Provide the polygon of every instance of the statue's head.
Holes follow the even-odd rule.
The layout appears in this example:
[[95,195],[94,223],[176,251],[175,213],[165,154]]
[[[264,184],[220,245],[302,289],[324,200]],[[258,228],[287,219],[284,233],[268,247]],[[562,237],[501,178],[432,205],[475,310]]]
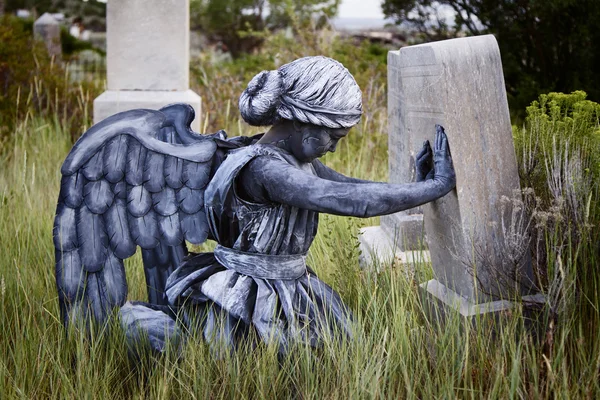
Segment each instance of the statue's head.
[[330,151],[334,151],[338,140],[346,135],[351,127],[358,123],[362,114],[362,93],[354,78],[342,64],[330,58],[319,56],[302,58],[282,66],[277,70],[263,71],[255,76],[240,97],[239,106],[241,114],[245,121],[254,126],[266,126],[278,124],[288,125],[293,134],[291,138],[292,149],[297,158],[306,161],[319,157]]

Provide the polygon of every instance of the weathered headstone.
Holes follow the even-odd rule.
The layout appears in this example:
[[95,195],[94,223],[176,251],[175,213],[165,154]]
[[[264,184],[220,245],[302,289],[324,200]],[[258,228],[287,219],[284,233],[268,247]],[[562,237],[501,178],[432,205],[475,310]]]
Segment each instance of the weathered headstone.
[[389,112],[393,121],[398,121],[398,125],[390,133],[390,159],[394,159],[397,164],[390,163],[390,178],[405,182],[410,181],[414,168],[414,152],[420,148],[424,140],[435,141],[435,123],[444,126],[448,135],[457,178],[456,189],[444,197],[423,207],[425,230],[435,279],[420,285],[428,304],[457,311],[466,318],[487,312],[496,312],[512,307],[512,303],[506,300],[517,293],[525,294],[531,276],[528,253],[524,252],[519,260],[508,258],[509,245],[502,226],[509,226],[511,212],[506,200],[517,197],[520,186],[500,55],[496,40],[492,35],[448,40],[403,48],[389,53],[388,64],[390,85]]
[[197,115],[191,127],[198,132],[200,127],[201,98],[189,88],[189,0],[121,0],[108,2],[107,7],[107,90],[94,101],[94,123],[98,122],[105,118],[118,112],[138,108],[157,109],[168,104],[180,102],[191,104]]
[[[406,132],[407,140],[401,142],[409,148],[397,147],[399,157],[428,139],[434,142],[434,124],[442,124],[448,133],[457,179],[457,189],[441,199],[424,206],[424,221],[435,279],[420,285],[428,300],[459,311],[463,316],[472,316],[490,311],[498,311],[512,306],[506,299],[515,295],[515,289],[523,295],[530,283],[529,256],[524,252],[519,260],[509,259],[508,252],[512,251],[503,226],[509,226],[511,214],[507,200],[519,195],[519,179],[500,55],[496,40],[492,35],[449,40],[408,47],[389,54],[388,67],[395,72],[401,88],[401,95],[392,102],[400,116],[400,131]],[[403,160],[407,169],[409,160]]]
[[47,49],[50,56],[59,57],[62,55],[62,51],[60,37],[60,26],[57,20],[49,13],[45,13],[35,21],[33,29],[35,38],[43,41]]
[[[376,260],[383,264],[395,260],[404,263],[411,263],[413,259],[428,259],[428,252],[423,250],[426,245],[423,229],[424,226],[422,208],[418,208],[380,217],[380,226],[362,228],[360,236],[361,264],[365,266],[372,263]],[[415,181],[415,166],[414,157],[420,148],[402,125],[400,104],[398,100],[401,96],[402,87],[398,69],[388,67],[388,153],[389,182],[398,184]],[[387,58],[393,57],[393,51]]]

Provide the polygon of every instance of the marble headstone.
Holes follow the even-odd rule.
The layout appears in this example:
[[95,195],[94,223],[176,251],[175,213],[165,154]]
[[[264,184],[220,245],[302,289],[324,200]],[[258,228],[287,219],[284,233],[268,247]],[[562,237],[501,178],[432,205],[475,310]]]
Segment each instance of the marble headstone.
[[[437,42],[403,48],[389,54],[388,67],[395,71],[401,91],[399,97],[393,101],[400,118],[400,128],[408,138],[398,145],[397,157],[419,147],[425,139],[434,140],[434,124],[443,124],[448,135],[457,178],[456,189],[444,197],[423,207],[425,228],[435,279],[421,285],[422,290],[431,299],[459,310],[464,315],[473,315],[488,311],[497,311],[510,305],[502,300],[512,295],[507,285],[517,286],[522,292],[527,285],[522,282],[510,282],[510,277],[529,279],[529,258],[525,253],[517,265],[507,265],[505,254],[506,248],[502,222],[509,223],[510,211],[505,200],[519,196],[520,185],[500,54],[496,40],[492,34]],[[411,160],[406,156],[400,168],[409,169]]]
[[197,94],[189,89],[189,26],[189,0],[121,0],[108,2],[107,7],[107,90],[94,101],[94,123],[98,122],[105,118],[118,112],[138,108],[158,109],[168,104],[180,102],[191,104],[197,115],[191,127],[196,131],[200,130],[201,99]]
[[[361,265],[365,267],[375,262],[384,265],[391,261],[398,261],[405,264],[410,263],[414,260],[428,260],[429,253],[424,249],[427,245],[425,240],[422,207],[380,217],[380,226],[365,227],[361,230],[360,235]],[[420,147],[410,135],[403,125],[401,109],[403,105],[399,100],[402,96],[402,81],[399,76],[400,72],[398,68],[390,67],[397,52],[389,52],[388,57],[388,75],[387,79],[388,99],[388,158],[389,182],[399,184],[415,181],[415,172],[414,156]]]

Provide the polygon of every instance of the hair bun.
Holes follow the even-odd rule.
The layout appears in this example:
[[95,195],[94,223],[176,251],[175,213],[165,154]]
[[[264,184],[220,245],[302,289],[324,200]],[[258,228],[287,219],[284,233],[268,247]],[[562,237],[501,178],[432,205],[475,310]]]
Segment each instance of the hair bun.
[[265,126],[274,124],[279,118],[277,111],[280,104],[280,99],[283,92],[283,80],[278,70],[272,70],[270,71],[263,71],[258,74],[249,82],[248,86],[240,96],[238,105],[243,119],[249,124],[255,126]]

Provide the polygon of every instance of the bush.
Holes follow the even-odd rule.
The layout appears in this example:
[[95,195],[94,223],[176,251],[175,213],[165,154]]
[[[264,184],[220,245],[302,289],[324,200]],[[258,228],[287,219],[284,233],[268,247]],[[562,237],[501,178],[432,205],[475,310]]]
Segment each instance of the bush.
[[577,91],[570,94],[552,93],[542,95],[528,107],[525,125],[522,129],[513,128],[522,187],[526,188],[525,204],[532,219],[529,235],[531,239],[531,251],[539,285],[549,297],[549,304],[557,316],[563,314],[568,304],[578,304],[577,297],[596,296],[595,288],[584,282],[596,272],[595,260],[600,259],[600,239],[597,228],[600,223],[600,116],[600,105],[587,100],[585,92]]
[[66,27],[61,26],[60,33],[60,38],[61,46],[63,57],[68,56],[72,56],[79,52],[86,50],[91,50],[105,57],[105,52],[95,48],[92,44],[88,41],[81,40],[71,35]]
[[[579,172],[589,188],[597,188],[600,181],[600,105],[586,99],[586,92],[576,91],[570,94],[556,93],[543,94],[527,108],[527,117],[523,130],[515,129],[516,146],[519,150],[521,178],[525,186],[533,188],[546,203],[556,200],[558,193],[553,191],[552,178],[551,173],[566,175],[572,175]],[[555,165],[560,160],[562,165]],[[561,171],[556,170],[560,167]]]
[[10,136],[18,122],[25,120],[30,116],[58,118],[61,124],[69,130],[74,137],[81,133],[83,126],[89,126],[92,99],[101,91],[99,85],[87,82],[77,86],[70,83],[64,68],[57,60],[50,58],[43,44],[33,39],[31,22],[18,19],[7,15],[1,19],[0,28],[0,140],[5,140]]

